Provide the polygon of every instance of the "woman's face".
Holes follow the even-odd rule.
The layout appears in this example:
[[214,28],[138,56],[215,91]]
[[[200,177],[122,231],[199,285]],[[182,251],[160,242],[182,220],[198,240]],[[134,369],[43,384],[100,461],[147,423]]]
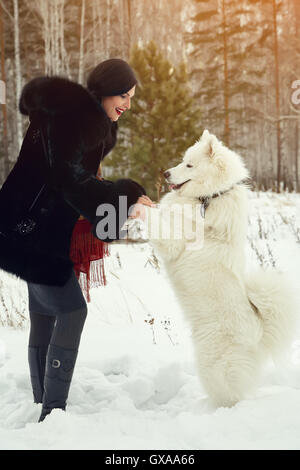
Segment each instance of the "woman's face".
[[131,88],[128,92],[122,95],[103,97],[101,103],[108,117],[113,121],[117,121],[121,114],[131,107],[131,98],[134,96],[135,92],[136,85]]

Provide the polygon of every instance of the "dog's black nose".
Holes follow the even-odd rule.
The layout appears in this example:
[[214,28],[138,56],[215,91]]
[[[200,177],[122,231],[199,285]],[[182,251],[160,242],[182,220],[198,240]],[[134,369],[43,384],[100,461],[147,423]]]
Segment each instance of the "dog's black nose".
[[168,171],[166,171],[163,173],[165,178],[168,178],[170,176],[170,172]]

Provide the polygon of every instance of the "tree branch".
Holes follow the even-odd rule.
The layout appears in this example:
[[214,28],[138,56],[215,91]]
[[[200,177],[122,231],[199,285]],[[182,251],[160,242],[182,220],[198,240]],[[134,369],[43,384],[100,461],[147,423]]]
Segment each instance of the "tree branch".
[[14,18],[13,17],[10,13],[6,8],[4,5],[3,1],[1,0],[0,1],[0,5],[3,10],[8,16],[12,22],[14,22]]
[[84,40],[84,44],[86,43],[88,39],[91,35],[98,27],[97,23],[95,26],[90,29],[90,30],[85,36],[83,42]]
[[263,119],[270,122],[275,123],[278,121],[289,120],[293,120],[293,119],[297,120],[300,119],[300,110],[299,112],[291,108],[291,109],[298,114],[294,115],[280,115],[278,119],[275,117],[270,116],[270,115],[263,112],[256,111],[259,116]]

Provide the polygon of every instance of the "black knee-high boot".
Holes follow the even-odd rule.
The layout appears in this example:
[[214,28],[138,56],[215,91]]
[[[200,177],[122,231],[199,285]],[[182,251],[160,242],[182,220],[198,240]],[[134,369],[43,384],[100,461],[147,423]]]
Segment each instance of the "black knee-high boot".
[[38,347],[28,346],[28,359],[33,395],[35,403],[42,403],[43,399],[44,383],[45,368],[48,345],[36,346]]
[[47,415],[51,413],[52,409],[57,408],[65,410],[68,395],[78,351],[79,350],[66,349],[56,345],[50,344],[48,350],[46,361],[46,367],[44,381],[44,385],[43,406],[39,422],[43,421]]
[[33,395],[35,403],[42,403],[43,393],[43,388],[45,369],[46,357],[55,322],[55,316],[48,316],[36,313],[29,309],[30,319],[30,329],[28,351],[28,359]]

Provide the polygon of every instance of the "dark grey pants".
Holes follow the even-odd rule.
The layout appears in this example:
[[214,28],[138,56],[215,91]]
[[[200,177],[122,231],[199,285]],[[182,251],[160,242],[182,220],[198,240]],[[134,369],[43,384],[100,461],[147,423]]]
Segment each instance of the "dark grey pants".
[[32,283],[28,283],[28,294],[29,310],[31,323],[30,327],[29,346],[46,346],[51,343],[64,348],[71,349],[77,349],[79,345],[81,335],[87,313],[87,305],[74,271],[73,270],[70,277],[64,286],[53,286],[42,284]]

